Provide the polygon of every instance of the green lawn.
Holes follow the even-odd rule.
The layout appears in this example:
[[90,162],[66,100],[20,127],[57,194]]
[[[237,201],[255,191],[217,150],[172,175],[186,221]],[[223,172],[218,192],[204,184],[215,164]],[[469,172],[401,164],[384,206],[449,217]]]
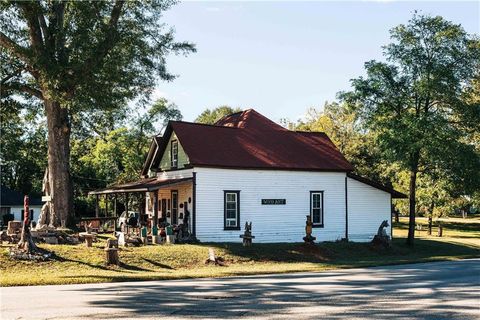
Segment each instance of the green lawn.
[[[0,257],[1,286],[105,282],[137,280],[170,279],[202,277],[210,277],[303,271],[318,271],[330,269],[455,259],[480,257],[480,219],[452,219],[443,221],[445,237],[441,238],[426,235],[426,231],[421,231],[413,249],[405,246],[405,240],[407,224],[404,218],[394,229],[394,239],[392,248],[388,250],[375,250],[369,244],[333,242],[318,244],[312,248],[301,244],[255,244],[250,248],[245,248],[238,244],[210,244],[150,246],[134,248],[123,248],[120,252],[120,259],[123,264],[119,267],[108,267],[104,265],[103,241],[94,244],[94,248],[87,248],[82,245],[40,245],[45,249],[55,252],[57,260],[37,263],[11,260],[8,256],[8,247],[2,245]],[[216,254],[226,259],[227,267],[205,265],[204,261],[208,256],[208,247],[214,247]]]

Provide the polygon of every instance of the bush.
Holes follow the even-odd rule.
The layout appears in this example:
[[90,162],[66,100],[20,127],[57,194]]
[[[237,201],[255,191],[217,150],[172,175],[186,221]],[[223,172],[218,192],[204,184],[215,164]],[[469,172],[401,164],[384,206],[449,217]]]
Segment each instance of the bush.
[[13,221],[14,219],[14,215],[11,213],[7,213],[2,216],[3,225],[7,226],[9,221]]

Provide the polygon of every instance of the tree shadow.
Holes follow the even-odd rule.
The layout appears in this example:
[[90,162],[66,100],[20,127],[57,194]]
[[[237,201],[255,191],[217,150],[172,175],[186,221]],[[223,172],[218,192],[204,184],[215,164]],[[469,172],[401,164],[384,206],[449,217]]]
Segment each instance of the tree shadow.
[[161,268],[164,269],[174,270],[174,268],[165,264],[163,264],[153,260],[145,258],[143,258],[141,259],[153,265]]
[[480,267],[479,260],[465,260],[452,263],[447,262],[333,271],[329,272],[271,275],[209,279],[123,283],[121,287],[114,284],[102,284],[100,291],[97,284],[77,289],[64,289],[65,294],[75,293],[86,294],[90,297],[88,306],[107,310],[127,312],[132,315],[138,314],[154,317],[229,318],[247,317],[270,318],[276,316],[311,318],[327,317],[331,319],[370,318],[379,319],[394,318],[441,319],[476,319],[478,315],[478,306],[475,302],[480,292]]

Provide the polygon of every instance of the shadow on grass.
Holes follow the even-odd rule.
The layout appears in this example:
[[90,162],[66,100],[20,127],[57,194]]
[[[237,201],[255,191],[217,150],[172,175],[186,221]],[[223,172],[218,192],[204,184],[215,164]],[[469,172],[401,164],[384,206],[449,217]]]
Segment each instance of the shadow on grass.
[[149,269],[148,269],[133,265],[130,265],[125,263],[121,261],[120,262],[120,267],[123,269],[133,271],[145,271],[149,272],[154,271]]
[[170,266],[163,264],[153,260],[145,258],[143,258],[141,259],[155,266],[165,269],[174,270],[174,268]]

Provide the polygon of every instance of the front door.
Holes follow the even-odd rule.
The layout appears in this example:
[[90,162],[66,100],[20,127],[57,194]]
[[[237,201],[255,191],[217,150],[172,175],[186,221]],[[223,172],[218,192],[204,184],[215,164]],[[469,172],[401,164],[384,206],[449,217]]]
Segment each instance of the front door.
[[171,191],[172,210],[172,224],[174,225],[178,224],[178,191],[174,190]]

